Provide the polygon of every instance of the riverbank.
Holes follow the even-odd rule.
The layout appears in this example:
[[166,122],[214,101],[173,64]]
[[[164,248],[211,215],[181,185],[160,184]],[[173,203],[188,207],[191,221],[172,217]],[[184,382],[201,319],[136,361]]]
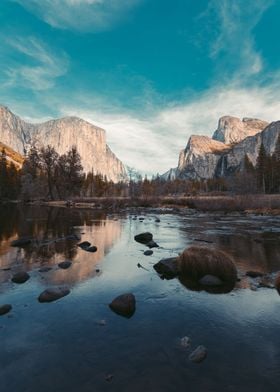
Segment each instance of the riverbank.
[[138,198],[122,197],[104,197],[82,198],[74,198],[70,200],[42,201],[35,201],[27,203],[29,204],[38,204],[44,206],[48,206],[64,208],[95,209],[105,209],[109,211],[118,211],[124,209],[136,209],[151,208],[168,209],[172,208],[174,211],[183,209],[195,210],[203,212],[217,212],[232,213],[236,212],[243,213],[250,213],[270,215],[280,215],[280,195],[264,195],[257,194],[253,195],[237,195],[233,196],[225,195],[217,196],[209,195],[187,196],[170,196],[154,197],[150,196]]

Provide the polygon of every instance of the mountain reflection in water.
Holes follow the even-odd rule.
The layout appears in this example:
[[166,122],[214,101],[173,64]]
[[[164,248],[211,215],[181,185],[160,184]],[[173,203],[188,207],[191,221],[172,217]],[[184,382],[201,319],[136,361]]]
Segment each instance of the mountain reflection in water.
[[[0,210],[1,227],[0,232],[0,269],[4,272],[0,276],[0,283],[10,279],[12,273],[23,270],[37,270],[39,278],[43,279],[46,283],[73,285],[97,274],[96,267],[121,235],[121,226],[120,221],[107,218],[102,212],[96,214],[93,221],[92,213],[87,211],[50,208],[28,207],[23,212],[21,208],[8,207]],[[81,241],[66,238],[73,233],[80,237],[82,241],[88,241],[97,246],[97,252],[91,253],[81,249],[76,245]],[[12,241],[23,237],[29,237],[33,239],[32,244],[24,248],[14,248],[10,246]],[[70,268],[66,270],[61,269],[56,265],[63,260],[69,260],[73,263]],[[38,271],[43,267],[52,267],[50,271],[41,276]]]

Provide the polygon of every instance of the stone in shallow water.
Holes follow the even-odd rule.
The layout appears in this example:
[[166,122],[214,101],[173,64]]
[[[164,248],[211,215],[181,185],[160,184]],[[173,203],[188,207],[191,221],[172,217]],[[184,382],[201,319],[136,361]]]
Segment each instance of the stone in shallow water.
[[67,269],[72,265],[71,261],[62,261],[64,262],[60,262],[58,265],[59,268],[63,269]]
[[132,293],[128,293],[119,296],[114,299],[109,305],[110,309],[116,313],[117,314],[128,318],[132,317],[135,312],[136,306],[136,302],[135,297]]
[[199,345],[189,356],[189,360],[193,362],[198,363],[202,362],[207,356],[207,350],[203,345]]
[[54,288],[52,289],[47,289],[40,294],[38,298],[38,301],[42,303],[46,302],[50,302],[55,301],[69,294],[70,292],[70,290],[66,288]]
[[138,242],[142,244],[147,244],[151,241],[153,240],[153,235],[149,232],[143,232],[145,233],[141,233],[137,235],[136,234],[134,238],[136,242]]
[[158,218],[156,219],[155,220],[156,223],[160,223],[160,219]]
[[204,275],[199,281],[199,282],[201,285],[210,286],[219,286],[223,285],[223,281],[219,278],[217,276],[211,275]]
[[144,253],[145,256],[149,256],[153,254],[153,251],[151,250],[146,250]]
[[8,304],[3,304],[5,305],[1,305],[0,308],[0,316],[4,315],[10,312],[12,308],[12,305]]
[[171,279],[177,276],[178,274],[178,263],[177,265],[178,259],[179,258],[173,257],[169,258],[166,258],[161,260],[153,266],[157,273],[161,275],[163,278],[167,279]]
[[77,246],[83,249],[86,249],[91,246],[91,243],[87,241],[86,241],[79,243]]
[[27,272],[21,271],[23,272],[19,272],[15,274],[14,274],[11,280],[15,283],[20,284],[25,283],[28,279],[29,281],[30,276]]

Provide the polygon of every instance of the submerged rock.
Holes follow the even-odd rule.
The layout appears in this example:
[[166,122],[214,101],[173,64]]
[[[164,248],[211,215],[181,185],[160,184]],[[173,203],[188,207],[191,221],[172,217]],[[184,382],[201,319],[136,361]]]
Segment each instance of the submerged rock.
[[160,223],[160,219],[158,218],[156,218],[155,221],[156,223]]
[[12,308],[12,305],[8,304],[3,304],[5,305],[1,305],[0,308],[0,316],[4,315],[10,312]]
[[22,247],[22,248],[27,246],[31,244],[32,240],[32,238],[28,237],[23,237],[25,238],[20,238],[11,242],[11,246],[14,247]]
[[52,289],[47,289],[40,294],[38,298],[38,301],[42,303],[46,302],[50,302],[55,301],[69,294],[70,292],[70,290],[66,288],[54,288]]
[[135,241],[142,244],[147,244],[153,240],[153,235],[149,232],[145,232],[134,236]]
[[188,348],[190,346],[191,342],[190,338],[186,336],[185,336],[181,338],[180,341],[180,345],[185,348]]
[[257,271],[253,271],[251,270],[246,272],[246,276],[253,278],[261,277],[264,276],[264,273]]
[[115,313],[124,317],[128,318],[132,317],[135,312],[136,306],[136,302],[135,297],[132,293],[129,293],[118,296],[109,304],[110,309],[115,312]]
[[21,271],[23,272],[19,272],[13,275],[12,279],[11,279],[14,283],[21,284],[25,283],[28,279],[29,281],[30,276],[27,272]]
[[198,363],[202,362],[207,356],[207,350],[203,345],[199,345],[189,356],[189,360],[193,362]]
[[153,266],[157,273],[161,275],[163,278],[167,279],[171,279],[177,276],[178,274],[178,258],[176,257],[172,257],[170,258],[166,258],[161,260]]
[[222,280],[216,276],[212,275],[204,275],[199,281],[199,282],[201,285],[210,286],[220,286],[224,284]]
[[58,265],[59,268],[64,269],[68,269],[72,264],[72,262],[70,261],[62,261],[64,262],[60,262]]
[[153,251],[151,250],[146,250],[145,252],[144,250],[144,255],[147,256],[149,256],[153,254]]

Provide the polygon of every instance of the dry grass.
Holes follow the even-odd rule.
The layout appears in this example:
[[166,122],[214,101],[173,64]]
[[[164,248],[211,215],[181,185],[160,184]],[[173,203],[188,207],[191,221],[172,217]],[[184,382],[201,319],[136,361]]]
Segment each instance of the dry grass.
[[218,250],[208,249],[204,247],[198,247],[192,246],[192,247],[185,249],[183,253],[179,256],[178,265],[180,275],[194,281],[197,281],[206,275],[213,275],[218,277],[225,283],[231,283],[236,281],[237,277],[237,271],[235,265],[233,261],[227,254],[223,252]]

